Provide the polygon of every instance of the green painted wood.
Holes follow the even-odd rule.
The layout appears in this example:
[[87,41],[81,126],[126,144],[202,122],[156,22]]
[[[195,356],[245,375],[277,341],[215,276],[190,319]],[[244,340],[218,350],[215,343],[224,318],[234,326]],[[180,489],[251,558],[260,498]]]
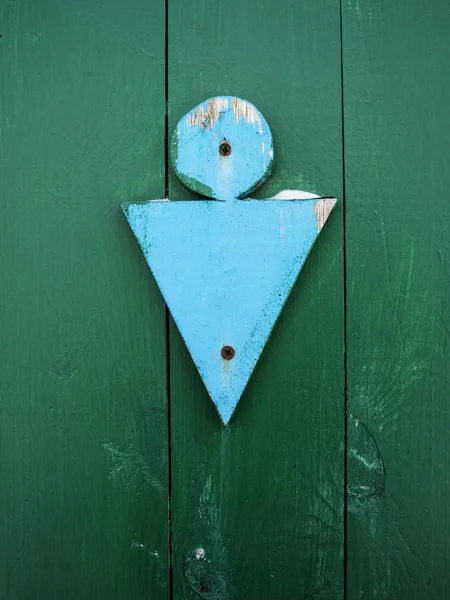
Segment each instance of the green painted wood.
[[121,213],[120,201],[164,195],[164,2],[127,1],[14,0],[0,3],[0,78],[1,154],[0,191],[1,203],[0,242],[1,301],[0,454],[2,481],[0,492],[0,597],[10,600],[85,600],[168,598],[167,451],[167,405],[165,355],[165,310],[158,289],[147,275],[146,265]]
[[[338,208],[327,223],[274,330],[228,428],[223,427],[174,324],[171,328],[172,503],[174,599],[194,598],[246,600],[301,598],[342,598],[343,562],[343,475],[344,461],[342,206]],[[262,199],[286,188],[296,188],[342,198],[340,40],[338,3],[330,0],[318,3],[285,2],[281,12],[276,4],[230,1],[225,3],[169,1],[169,111],[170,129],[193,105],[218,94],[238,95],[254,103],[269,122],[275,141],[275,171],[270,181],[257,192]],[[188,194],[171,175],[169,197],[186,198]]]
[[[348,599],[442,599],[450,597],[449,559],[450,449],[448,421],[449,359],[450,238],[448,233],[450,220],[448,158],[450,87],[448,72],[450,13],[445,2],[426,3],[382,0],[377,3],[345,2],[343,14],[346,194],[348,212],[346,245],[348,301],[348,359],[349,437],[348,592]],[[357,418],[366,430],[362,435],[356,426]]]

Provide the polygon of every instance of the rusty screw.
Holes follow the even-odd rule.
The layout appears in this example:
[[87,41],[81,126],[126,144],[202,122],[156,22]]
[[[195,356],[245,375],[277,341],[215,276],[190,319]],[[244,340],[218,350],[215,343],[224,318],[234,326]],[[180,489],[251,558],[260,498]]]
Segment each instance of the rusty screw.
[[228,143],[225,138],[220,144],[219,149],[219,153],[223,156],[229,156],[231,153],[231,147],[229,143]]
[[229,346],[224,346],[221,351],[221,356],[226,360],[230,360],[234,357],[235,353],[235,351],[233,347]]

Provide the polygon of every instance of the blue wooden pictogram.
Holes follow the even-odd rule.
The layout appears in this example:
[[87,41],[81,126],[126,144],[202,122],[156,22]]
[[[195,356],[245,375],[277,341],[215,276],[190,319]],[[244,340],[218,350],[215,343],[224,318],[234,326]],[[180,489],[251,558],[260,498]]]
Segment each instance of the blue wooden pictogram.
[[269,176],[273,163],[272,135],[266,121],[252,104],[234,97],[216,97],[203,102],[180,120],[171,140],[171,163],[178,177],[184,186],[209,200],[182,201],[158,200],[123,205],[124,213],[202,378],[224,424],[228,423],[292,287],[320,231],[336,202],[335,198],[323,198],[303,192],[287,191],[267,200],[244,199]]

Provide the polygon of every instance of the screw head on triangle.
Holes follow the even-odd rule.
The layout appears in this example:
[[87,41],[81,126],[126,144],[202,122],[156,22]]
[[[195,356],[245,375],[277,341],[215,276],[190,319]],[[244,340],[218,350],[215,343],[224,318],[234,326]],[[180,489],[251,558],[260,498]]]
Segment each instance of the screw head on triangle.
[[188,201],[153,200],[122,205],[125,215],[223,423],[228,424],[275,323],[312,246],[336,202],[335,198],[323,198],[302,192],[293,192],[266,200],[244,199],[270,175],[273,164],[272,136],[266,121],[253,105],[239,98],[214,97],[198,105],[180,120],[172,136],[170,151],[172,165],[181,183],[190,190],[208,200]]

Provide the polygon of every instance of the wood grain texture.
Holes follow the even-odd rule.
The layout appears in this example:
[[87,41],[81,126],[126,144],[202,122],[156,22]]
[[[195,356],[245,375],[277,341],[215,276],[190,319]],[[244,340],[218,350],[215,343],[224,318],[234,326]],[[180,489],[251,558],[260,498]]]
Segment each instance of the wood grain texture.
[[[450,133],[450,88],[448,72],[450,13],[447,4],[381,0],[375,3],[345,2],[343,14],[346,185],[348,214],[346,240],[348,300],[348,385],[350,416],[349,427],[348,599],[442,599],[450,597],[449,555],[450,451],[448,420],[448,393],[450,381],[449,350],[450,240],[448,232],[450,222],[448,152]],[[366,430],[356,435],[356,419]]]
[[[172,481],[174,598],[193,598],[247,600],[299,598],[342,598],[343,572],[343,332],[342,215],[340,206],[328,221],[284,309],[228,428],[221,424],[192,361],[174,325],[171,332]],[[243,2],[212,3],[200,0],[187,3],[176,0],[169,2],[169,117],[171,130],[187,110],[205,99],[220,94],[237,95],[255,104],[269,123],[274,137],[276,160],[273,178],[258,191],[258,197],[269,197],[284,188],[296,188],[342,198],[339,5],[333,0],[315,3],[285,2],[281,11],[277,5]],[[170,198],[192,198],[171,176]]]
[[1,114],[1,253],[2,301],[0,305],[1,356],[0,399],[1,403],[0,440],[1,479],[0,500],[0,596],[8,600],[85,600],[168,598],[167,498],[167,424],[164,305],[120,209],[120,201],[164,195],[164,2],[153,2],[151,12],[145,2],[26,0],[1,3]]

